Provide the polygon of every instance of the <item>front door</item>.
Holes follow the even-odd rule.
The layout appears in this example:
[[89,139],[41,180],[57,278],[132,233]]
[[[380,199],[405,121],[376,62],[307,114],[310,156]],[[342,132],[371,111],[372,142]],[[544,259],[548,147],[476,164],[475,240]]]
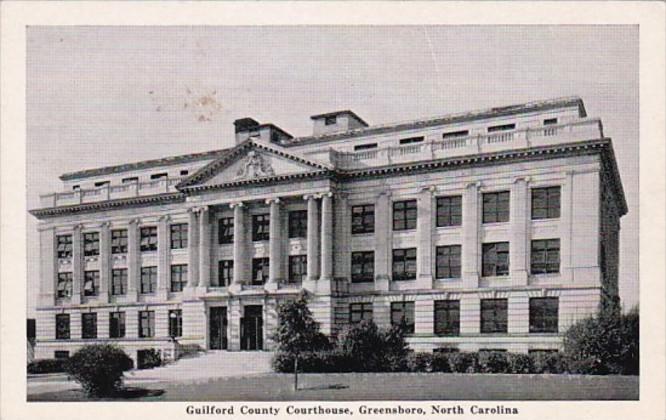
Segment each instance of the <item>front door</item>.
[[241,350],[263,350],[263,309],[261,305],[250,305],[244,307],[244,316],[241,320]]
[[227,307],[211,307],[210,310],[209,327],[210,349],[227,349]]

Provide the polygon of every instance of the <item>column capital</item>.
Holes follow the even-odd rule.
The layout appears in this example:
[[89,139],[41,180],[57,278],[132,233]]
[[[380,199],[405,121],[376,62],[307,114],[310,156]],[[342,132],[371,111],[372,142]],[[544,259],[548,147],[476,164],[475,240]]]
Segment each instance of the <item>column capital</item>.
[[171,218],[171,216],[169,215],[162,215],[158,217],[158,221],[162,222],[163,221],[168,222]]
[[265,200],[265,204],[269,204],[269,205],[273,203],[278,204],[279,204],[283,201],[278,197],[271,197],[273,198],[268,198]]
[[329,191],[327,192],[325,192],[317,194],[318,198],[323,198],[327,197],[328,198],[332,198],[333,196],[333,192]]
[[520,181],[524,181],[525,183],[529,183],[531,179],[531,177],[529,176],[520,176],[514,178],[513,181],[514,184],[520,182]]
[[436,186],[432,185],[423,185],[425,186],[420,186],[418,190],[420,194],[421,193],[426,192],[431,192],[429,193],[434,194],[437,190]]
[[228,204],[231,209],[233,209],[237,207],[241,208],[245,206],[243,202],[233,202]]
[[319,194],[317,193],[313,193],[311,194],[307,194],[303,195],[303,199],[307,201],[311,199],[314,199],[312,200],[319,198]]
[[385,196],[390,198],[392,194],[392,193],[390,189],[380,191],[377,195],[376,198],[380,198]]
[[101,229],[102,228],[107,228],[111,226],[113,224],[109,221],[105,221],[100,224]]
[[466,190],[468,188],[474,188],[478,189],[482,186],[482,182],[480,181],[476,181],[468,183],[465,186]]
[[73,225],[72,230],[75,231],[81,231],[84,227],[84,225],[80,223],[78,224]]
[[142,219],[136,218],[132,219],[131,219],[127,222],[131,225],[136,225],[140,224],[141,220]]

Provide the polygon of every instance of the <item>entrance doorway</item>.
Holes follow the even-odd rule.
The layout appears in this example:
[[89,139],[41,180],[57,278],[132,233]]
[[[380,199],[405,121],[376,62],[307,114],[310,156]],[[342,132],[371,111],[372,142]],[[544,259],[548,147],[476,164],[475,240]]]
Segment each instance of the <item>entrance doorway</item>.
[[244,307],[244,317],[241,318],[241,350],[263,350],[263,309],[261,305],[249,305]]
[[228,342],[227,337],[227,307],[211,307],[210,310],[209,327],[210,349],[217,350],[227,349]]

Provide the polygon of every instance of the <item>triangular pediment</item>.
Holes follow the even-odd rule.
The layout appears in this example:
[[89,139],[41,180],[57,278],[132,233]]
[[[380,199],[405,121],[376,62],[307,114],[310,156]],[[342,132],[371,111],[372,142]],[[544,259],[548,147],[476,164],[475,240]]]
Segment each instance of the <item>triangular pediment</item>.
[[177,188],[208,187],[230,185],[249,182],[255,183],[268,182],[279,178],[329,172],[332,168],[326,164],[314,161],[295,153],[289,152],[278,146],[268,146],[252,140],[248,140],[231,149],[226,155],[210,163],[183,181]]

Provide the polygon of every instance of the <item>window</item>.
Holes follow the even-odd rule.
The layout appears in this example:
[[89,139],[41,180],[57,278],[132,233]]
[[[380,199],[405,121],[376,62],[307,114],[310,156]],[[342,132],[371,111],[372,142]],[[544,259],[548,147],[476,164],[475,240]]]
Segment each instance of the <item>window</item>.
[[99,292],[99,271],[95,270],[96,271],[84,271],[84,296],[97,296]]
[[139,311],[139,337],[142,338],[153,337],[155,332],[155,316],[154,311]]
[[553,186],[555,187],[537,188],[533,188],[531,191],[531,216],[532,220],[559,218],[560,216],[560,186]]
[[408,200],[404,201],[393,202],[393,229],[398,231],[403,230],[415,229],[417,222],[417,207],[416,200]]
[[252,215],[252,241],[264,241],[269,240],[269,227],[270,223],[268,214],[264,214],[260,215]]
[[228,287],[233,281],[234,260],[220,260],[218,263],[218,276],[216,284],[212,284],[213,287]]
[[109,185],[110,183],[110,181],[99,181],[94,183],[94,187],[97,188]]
[[178,309],[176,310],[169,310],[168,317],[169,315],[169,337],[182,337],[182,310]]
[[187,248],[188,244],[188,223],[181,223],[179,224],[172,224],[170,227],[170,241],[171,249],[182,249]]
[[351,259],[352,259],[351,266],[351,279],[352,283],[374,282],[374,251],[362,251],[360,252],[352,252]]
[[80,185],[73,185],[72,188],[73,191],[80,191],[81,189]]
[[374,205],[372,204],[364,205],[352,206],[352,234],[357,234],[374,233]]
[[72,296],[73,284],[73,278],[71,272],[63,272],[57,274],[57,298],[69,298]]
[[262,285],[268,280],[269,272],[269,258],[254,258],[252,261],[252,276],[251,285]]
[[501,192],[483,193],[483,223],[509,222],[510,210],[509,206],[510,196],[508,191]]
[[55,351],[54,352],[54,358],[58,360],[68,359],[69,357],[69,351],[57,350]]
[[434,330],[435,334],[449,336],[458,336],[460,332],[460,300],[440,300],[434,302]]
[[57,258],[72,258],[72,235],[59,235],[56,237],[57,241]]
[[83,233],[84,247],[84,256],[98,256],[100,247],[99,236],[98,232]]
[[460,137],[464,137],[469,135],[469,131],[467,130],[458,130],[460,131],[447,132],[442,134],[442,138],[444,139],[448,139]]
[[545,119],[543,122],[544,125],[554,125],[558,123],[558,119],[556,118],[548,118],[550,119]]
[[157,228],[153,226],[154,227],[144,227],[140,229],[140,248],[141,252],[145,252],[156,251],[158,246],[157,232]]
[[462,197],[459,195],[455,196],[439,197],[436,200],[436,227],[460,226],[462,222]]
[[531,241],[531,274],[538,274],[559,273],[560,257],[560,239],[546,239],[544,240],[535,240]]
[[337,123],[337,116],[333,115],[335,116],[326,116],[324,119],[324,124],[327,125],[333,125]]
[[307,279],[307,255],[297,255],[295,256],[289,256],[289,276],[288,278],[290,282],[301,282]]
[[158,173],[156,174],[152,174],[150,177],[151,180],[155,180],[159,179],[166,178],[168,177],[168,173]]
[[180,173],[179,171],[180,176],[187,176],[189,174],[189,170],[180,170]]
[[56,314],[56,329],[55,333],[56,335],[56,339],[70,339],[70,314]]
[[305,238],[307,235],[307,211],[303,210],[297,211],[292,211],[288,213],[288,230],[289,238]]
[[505,276],[509,274],[509,242],[500,242],[496,243],[489,243],[483,244],[482,251],[482,276],[486,277],[493,276]]
[[148,267],[141,267],[141,272],[140,293],[145,294],[154,293],[156,289],[157,279],[157,267],[153,266]]
[[414,302],[391,302],[391,325],[394,326],[401,325],[404,321],[405,329],[406,334],[414,334],[415,330],[415,306]]
[[488,127],[487,130],[489,133],[492,132],[502,131],[511,130],[515,129],[516,126],[514,122],[510,124],[506,124],[493,126]]
[[137,183],[138,183],[139,179],[138,177],[126,177],[128,178],[123,178],[121,181],[122,184]]
[[376,149],[378,145],[376,144],[378,143],[370,143],[366,144],[363,144],[354,146],[354,151],[360,151],[365,150]]
[[125,267],[121,269],[112,269],[111,294],[114,295],[125,295],[127,290],[128,271]]
[[82,339],[92,339],[97,338],[97,313],[82,313]]
[[559,299],[556,297],[545,297],[543,298],[530,298],[529,303],[529,333],[558,333],[558,315]]
[[188,270],[188,266],[184,264],[182,265],[171,265],[171,292],[181,292],[187,284]]
[[362,321],[371,321],[373,318],[373,314],[372,303],[366,302],[364,303],[351,303],[349,308],[350,312],[350,324],[356,324]]
[[400,139],[399,142],[400,145],[405,145],[409,144],[420,143],[424,141],[424,137],[420,136],[421,137],[415,137]]
[[448,246],[440,246],[436,247],[436,278],[440,279],[445,278],[461,278],[461,245],[450,245]]
[[507,333],[507,313],[508,299],[481,299],[481,333]]
[[110,324],[109,326],[110,338],[120,338],[125,337],[125,312],[110,312]]
[[123,254],[127,253],[128,245],[128,233],[126,229],[121,229],[117,230],[111,230],[111,250],[112,254]]
[[232,244],[234,241],[234,217],[227,217],[219,219],[218,226],[218,244]]
[[416,263],[417,253],[416,248],[409,248],[407,249],[394,249],[392,255],[392,278],[394,281],[407,280],[412,280],[416,279]]

